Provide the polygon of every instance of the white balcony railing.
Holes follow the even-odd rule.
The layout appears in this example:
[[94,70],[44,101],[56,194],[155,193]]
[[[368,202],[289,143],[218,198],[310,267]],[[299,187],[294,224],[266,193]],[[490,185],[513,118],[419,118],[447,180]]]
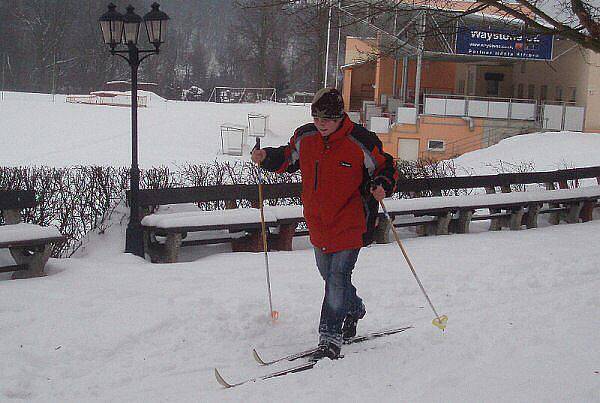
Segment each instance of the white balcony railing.
[[427,94],[425,98],[424,113],[428,115],[454,116],[498,119],[529,120],[533,121],[537,119],[537,101],[526,99],[504,98],[474,97],[476,96],[462,96],[443,94],[444,95]]

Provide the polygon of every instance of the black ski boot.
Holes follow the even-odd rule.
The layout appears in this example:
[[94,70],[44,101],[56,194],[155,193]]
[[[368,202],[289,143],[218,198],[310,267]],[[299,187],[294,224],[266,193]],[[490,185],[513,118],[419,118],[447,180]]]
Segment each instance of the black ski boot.
[[318,349],[309,357],[309,361],[315,361],[315,362],[324,358],[328,358],[334,360],[340,358],[340,354],[341,348],[335,344],[331,342],[326,342],[318,344]]
[[357,331],[356,330],[358,321],[364,317],[367,311],[363,309],[362,313],[357,316],[351,315],[347,315],[344,321],[342,328],[342,332],[343,340],[347,341],[356,336]]

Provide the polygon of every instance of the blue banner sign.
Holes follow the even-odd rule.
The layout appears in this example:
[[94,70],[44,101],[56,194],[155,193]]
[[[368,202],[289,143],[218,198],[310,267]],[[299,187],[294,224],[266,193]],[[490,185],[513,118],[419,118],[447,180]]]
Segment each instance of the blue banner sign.
[[489,31],[470,28],[463,28],[458,30],[456,44],[456,53],[460,54],[477,56],[500,57],[514,58],[534,60],[552,60],[553,36],[544,34],[525,34],[516,32]]

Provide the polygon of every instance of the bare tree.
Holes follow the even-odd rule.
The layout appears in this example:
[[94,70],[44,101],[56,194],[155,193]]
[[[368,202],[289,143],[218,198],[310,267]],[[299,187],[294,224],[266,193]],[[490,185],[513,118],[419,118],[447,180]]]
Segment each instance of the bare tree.
[[220,64],[227,67],[223,73],[229,80],[236,81],[236,86],[257,87],[274,87],[280,92],[285,89],[287,73],[284,63],[289,42],[289,37],[284,33],[287,28],[286,15],[281,8],[265,6],[266,2],[262,1],[260,7],[246,8],[238,6],[236,15],[237,17],[225,39],[225,46],[221,47],[219,58]]
[[[302,90],[315,90],[320,88],[323,77],[327,38],[329,4],[325,2],[309,0],[285,1],[263,0],[236,0],[243,11],[242,15],[250,15],[260,13],[264,15],[271,10],[275,11],[270,18],[272,30],[273,28],[272,21],[279,22],[277,38],[280,43],[279,48],[286,52],[279,52],[281,56],[280,60],[286,63],[291,88]],[[281,65],[275,68],[283,71],[285,66]],[[273,56],[268,60],[274,60]]]
[[[81,93],[99,89],[108,80],[130,80],[129,66],[121,60],[110,55],[108,47],[102,43],[98,19],[106,11],[109,1],[85,0],[0,0],[0,69],[3,73],[3,89],[50,92],[53,88],[58,92],[72,92]],[[170,17],[167,42],[161,47],[161,55],[147,59],[140,67],[140,80],[156,82],[163,94],[178,98],[181,93],[181,85],[185,78],[186,66],[191,73],[191,81],[207,74],[203,71],[219,50],[221,43],[218,39],[225,36],[230,26],[233,0],[169,0],[162,5]],[[142,16],[148,11],[153,0],[130,0],[136,12]],[[140,38],[143,47],[145,42],[145,32],[142,26]],[[125,12],[121,3],[119,11]]]
[[[64,53],[64,38],[69,29],[69,22],[63,21],[63,16],[74,11],[74,1],[51,1],[33,0],[31,1],[16,1],[8,3],[9,18],[12,22],[12,27],[15,31],[17,40],[21,36],[20,49],[15,49],[12,58],[15,64],[15,79],[21,82],[30,81],[33,90],[46,91],[52,87],[52,77],[55,73],[56,57],[60,59]],[[27,71],[27,76],[21,74]],[[30,68],[23,68],[29,64]]]
[[[493,15],[501,17],[504,24],[512,26],[518,25],[525,29],[547,34],[559,35],[595,52],[600,52],[600,10],[597,0],[482,0],[471,2],[447,0],[309,0],[302,1],[284,0],[271,0],[268,5],[275,7],[287,6],[291,10],[301,3],[304,8],[322,9],[331,7],[344,10],[353,16],[342,23],[346,26],[366,24],[371,26],[375,32],[381,29],[393,35],[391,22],[398,13],[404,15],[419,11],[433,9],[446,11],[448,25],[441,24],[434,30],[424,33],[430,37],[452,28],[456,20],[473,15]],[[255,2],[252,4],[246,4],[247,8],[261,6]],[[397,29],[405,32],[406,26],[401,25]]]
[[[560,35],[582,46],[600,54],[600,9],[592,4],[592,0],[560,0],[556,2],[528,0],[516,0],[521,8],[511,7],[508,1],[492,0],[481,0],[481,3],[494,8],[519,21],[544,33]],[[553,16],[552,11],[563,11],[561,15]],[[549,6],[553,6],[554,2],[554,10],[547,11]]]

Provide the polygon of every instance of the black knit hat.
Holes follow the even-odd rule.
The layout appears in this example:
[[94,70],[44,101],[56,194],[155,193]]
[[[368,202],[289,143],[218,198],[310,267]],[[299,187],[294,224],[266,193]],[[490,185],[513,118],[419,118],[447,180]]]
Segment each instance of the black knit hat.
[[317,118],[338,119],[344,117],[344,104],[343,99],[339,91],[334,88],[323,88],[315,94],[311,107],[311,116]]

